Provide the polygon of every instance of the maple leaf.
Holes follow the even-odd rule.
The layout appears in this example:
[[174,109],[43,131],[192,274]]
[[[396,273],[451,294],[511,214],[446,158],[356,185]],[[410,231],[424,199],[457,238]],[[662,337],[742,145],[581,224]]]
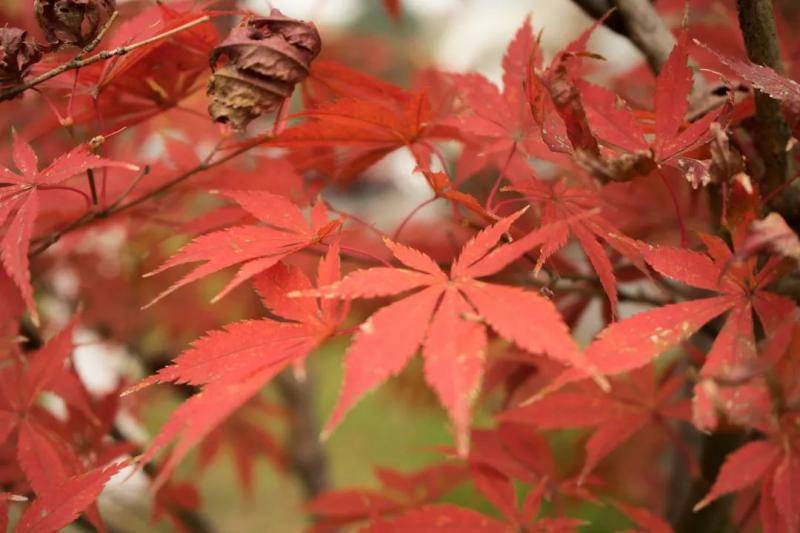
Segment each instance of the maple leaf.
[[279,441],[264,427],[261,415],[265,414],[275,416],[286,415],[275,406],[269,404],[262,398],[257,395],[208,435],[199,446],[198,462],[201,469],[206,469],[219,454],[224,444],[228,444],[232,452],[239,484],[247,496],[253,496],[253,484],[255,469],[255,461],[261,456],[268,460],[278,471],[285,472],[289,460]]
[[[548,258],[565,245],[570,234],[575,237],[592,265],[611,304],[612,316],[616,315],[618,301],[615,275],[613,266],[597,239],[601,239],[625,257],[641,270],[646,271],[641,253],[629,239],[600,213],[594,213],[604,204],[596,192],[580,187],[568,187],[563,180],[550,183],[537,180],[530,180],[508,188],[521,194],[532,203],[540,206],[541,216],[541,224],[546,225],[572,218],[573,220],[562,225],[560,231],[552,233],[550,238],[542,246],[535,270],[536,273]],[[574,218],[582,214],[582,218]]]
[[200,236],[181,248],[177,253],[155,270],[145,275],[151,276],[179,265],[204,262],[164,291],[147,305],[150,306],[179,288],[228,267],[241,265],[238,271],[222,291],[217,294],[212,301],[217,301],[242,283],[273,266],[286,257],[303,249],[318,243],[340,226],[341,221],[329,221],[327,208],[321,200],[312,208],[309,223],[299,208],[287,198],[262,191],[227,191],[219,193],[236,202],[264,225],[240,225]]
[[615,505],[627,515],[633,522],[642,527],[642,532],[653,533],[672,533],[673,529],[670,526],[664,519],[645,508],[633,506],[622,502],[615,502]]
[[[798,400],[800,393],[798,377],[798,332],[794,311],[775,306],[772,311],[783,317],[782,324],[789,324],[789,335],[781,328],[766,339],[762,345],[761,358],[774,361],[769,383],[760,375],[743,385],[734,384],[728,397],[722,399],[728,418],[756,431],[759,438],[746,443],[726,457],[708,494],[695,506],[695,510],[701,509],[723,495],[742,491],[757,484],[760,493],[759,512],[764,531],[793,531],[800,527],[800,508],[796,499],[800,491],[800,461],[797,454],[800,444]],[[761,390],[763,398],[755,398],[749,390]],[[774,323],[770,320],[765,328],[775,330]],[[746,414],[745,420],[735,420],[740,414]]]
[[[648,143],[647,134],[635,116],[614,93],[583,81],[577,84],[586,115],[593,133],[602,143],[625,150],[633,157],[628,163],[630,171],[646,174],[656,169],[673,169],[686,176],[694,186],[705,185],[710,181],[709,162],[701,161],[687,154],[709,142],[714,134],[711,124],[715,122],[726,122],[731,108],[730,101],[706,114],[701,118],[687,125],[685,119],[688,109],[688,98],[693,86],[692,70],[688,65],[688,53],[687,48],[688,34],[684,29],[656,79],[654,99],[654,111],[653,140]],[[591,163],[595,158],[589,157],[584,161],[590,170],[600,171],[602,166]],[[609,179],[625,179],[621,176],[604,176]],[[610,157],[606,155],[599,159]]]
[[500,415],[502,420],[534,426],[543,430],[590,427],[595,429],[586,444],[586,459],[579,478],[581,484],[598,463],[626,441],[653,424],[669,434],[671,430],[666,424],[667,419],[688,420],[690,416],[688,401],[674,399],[675,394],[684,383],[682,374],[671,375],[659,382],[651,365],[635,371],[626,379],[613,379],[611,392],[607,394],[588,384],[579,384],[571,389],[563,389],[528,405],[512,409]]
[[18,287],[34,322],[38,324],[38,314],[33,298],[33,290],[30,279],[28,254],[30,243],[39,209],[39,198],[42,193],[51,189],[59,189],[61,184],[71,177],[91,169],[104,168],[124,168],[130,170],[139,170],[135,165],[104,159],[92,153],[89,144],[84,143],[55,159],[44,169],[40,171],[37,156],[30,145],[13,131],[12,157],[20,174],[15,173],[0,165],[0,225],[10,217],[6,232],[0,244],[0,258],[6,271]]
[[[723,495],[743,490],[760,482],[760,511],[762,523],[769,531],[795,531],[800,525],[800,513],[797,506],[797,495],[800,490],[800,462],[795,452],[787,451],[780,441],[757,440],[746,444],[726,457],[715,482],[708,494],[695,506],[696,512]],[[793,445],[797,445],[796,437]]]
[[[85,396],[75,392],[82,388],[74,372],[63,364],[72,352],[72,335],[77,322],[77,317],[26,360],[4,366],[0,372],[0,418],[9,422],[0,429],[0,444],[17,428],[19,435],[18,458],[35,490],[51,488],[50,482],[57,472],[66,472],[72,465],[61,462],[59,451],[48,452],[57,462],[49,464],[41,464],[29,454],[40,443],[52,450],[57,447],[68,453],[64,445],[52,431],[51,416],[35,403],[42,392],[47,391],[55,393],[71,406],[91,416],[91,409]],[[31,468],[24,467],[31,464]]]
[[548,67],[542,73],[536,69],[541,66],[541,60],[528,62],[525,66],[527,98],[535,120],[539,123],[544,142],[555,152],[571,152],[575,154],[589,153],[598,156],[599,152],[598,142],[591,130],[578,85],[574,82],[584,57],[602,58],[586,50],[590,37],[604,22],[610,13],[599,18],[555,56]]
[[[531,527],[537,531],[571,531],[581,522],[564,516],[538,518],[544,498],[554,495],[571,496],[589,501],[596,499],[586,487],[578,485],[574,478],[560,479],[549,444],[545,438],[529,426],[503,421],[495,430],[474,430],[472,437],[474,444],[467,459],[474,484],[484,497],[500,511],[514,531]],[[517,498],[516,481],[532,484],[532,488],[521,502]],[[590,479],[588,485],[593,484],[594,480]],[[554,508],[559,509],[560,505],[556,503]]]
[[[69,438],[68,427],[36,402],[43,392],[52,392],[62,399],[67,407],[75,409],[93,423],[98,423],[83,387],[73,370],[63,365],[72,352],[72,335],[77,322],[77,316],[62,330],[31,356],[3,366],[0,376],[0,445],[16,432],[16,457],[18,466],[37,498],[34,506],[47,512],[54,512],[64,506],[65,513],[77,505],[76,513],[86,509],[89,520],[99,528],[103,526],[97,508],[90,504],[93,498],[85,503],[72,503],[69,499],[70,493],[59,493],[59,487],[74,481],[86,471],[87,464],[104,465],[104,456],[100,454],[102,448],[92,449],[89,458],[81,457],[73,442]],[[38,517],[30,515],[29,520],[34,522]],[[115,459],[119,454],[107,458]]]
[[71,523],[88,507],[95,501],[109,479],[123,467],[125,463],[117,463],[107,467],[97,468],[88,472],[70,477],[53,487],[47,495],[38,497],[34,501],[25,511],[16,526],[14,532],[19,533],[50,531],[57,531]]
[[800,110],[800,83],[780,74],[768,66],[756,64],[751,62],[729,57],[711,48],[705,44],[695,40],[695,42],[718,58],[721,62],[756,88],[774,99],[782,102],[794,110]]
[[164,518],[168,519],[177,533],[190,533],[192,525],[187,519],[187,511],[194,511],[200,506],[201,500],[198,490],[191,484],[187,482],[177,482],[168,481],[158,489],[154,498],[150,521],[155,523]]
[[770,467],[774,467],[781,454],[780,448],[774,444],[766,441],[754,441],[743,446],[727,456],[709,493],[695,506],[695,510],[701,509],[722,495],[741,490],[763,479]]
[[[287,366],[303,359],[333,333],[344,317],[347,307],[330,301],[320,302],[313,298],[288,298],[286,293],[311,290],[312,284],[300,269],[278,263],[254,279],[253,283],[265,306],[284,321],[264,319],[230,324],[223,329],[210,332],[194,343],[192,347],[175,358],[174,362],[127,391],[131,393],[156,383],[171,383],[199,386],[202,390],[177,407],[143,456],[143,461],[148,461],[175,439],[177,443],[155,480],[158,487],[168,478],[174,468],[189,451]],[[317,275],[318,285],[330,285],[340,278],[338,246],[333,244],[320,262]],[[295,224],[305,223],[303,219],[284,213]]]
[[371,298],[395,295],[417,289],[421,290],[382,308],[361,325],[346,354],[344,382],[338,402],[323,432],[328,435],[362,395],[401,370],[421,347],[425,363],[425,378],[449,413],[455,427],[459,450],[466,452],[471,405],[481,381],[487,338],[485,323],[502,337],[533,353],[543,352],[560,361],[595,376],[591,365],[587,365],[553,304],[538,294],[513,287],[483,282],[477,279],[500,271],[531,248],[543,242],[559,225],[543,227],[510,244],[494,247],[524,210],[503,219],[477,234],[463,249],[447,275],[432,258],[416,250],[385,240],[392,253],[406,268],[377,267],[353,272],[338,283],[320,289],[317,293],[329,298]]
[[789,300],[765,290],[781,273],[778,268],[780,260],[772,257],[757,273],[755,259],[751,259],[740,265],[732,264],[735,259],[726,244],[716,237],[700,235],[708,250],[708,256],[686,250],[664,247],[645,252],[645,258],[656,271],[691,286],[720,293],[719,300],[726,302],[731,311],[712,347],[700,372],[702,377],[720,377],[732,380],[739,380],[755,373],[755,344],[752,315],[753,311],[760,317],[768,335],[773,334],[774,314],[784,312],[789,313],[794,306]]
[[503,58],[503,91],[498,90],[497,86],[480,74],[461,74],[452,76],[453,83],[465,105],[467,113],[441,121],[456,127],[467,139],[458,165],[459,171],[458,182],[465,178],[462,168],[478,170],[488,162],[498,168],[513,182],[530,174],[529,155],[552,160],[554,155],[542,140],[541,126],[532,116],[524,88],[525,74],[529,69],[529,63],[540,64],[542,60],[541,50],[533,37],[529,16],[512,39]]
[[324,530],[366,520],[374,520],[379,517],[396,515],[408,509],[433,502],[449,490],[462,483],[468,476],[468,471],[463,464],[441,463],[408,474],[384,468],[375,468],[375,474],[381,484],[381,489],[347,489],[327,491],[315,497],[307,506],[310,512],[323,518],[317,525],[320,530]]
[[[430,150],[426,141],[435,131],[430,128],[431,113],[430,104],[424,91],[408,92],[330,62],[313,65],[308,84],[322,87],[321,93],[328,92],[328,98],[306,98],[306,110],[295,116],[307,119],[301,124],[287,128],[280,135],[270,140],[269,145],[299,149],[316,149],[309,159],[319,166],[325,166],[317,159],[332,160],[335,180],[348,181],[399,148],[408,147],[421,163],[426,161]],[[338,152],[325,152],[332,147],[339,147]]]
[[209,2],[192,2],[184,0],[167,4],[159,3],[142,10],[135,16],[121,23],[103,44],[103,52],[140,42],[188,24],[205,16],[209,19],[177,33],[166,39],[160,39],[111,60],[96,63],[82,68],[78,84],[73,92],[73,80],[66,77],[57,77],[48,83],[48,87],[74,93],[76,111],[71,118],[74,124],[91,123],[101,115],[107,127],[114,129],[142,122],[175,107],[205,85],[203,74],[209,71],[209,57],[219,38],[210,19],[220,16],[220,12],[202,10]]
[[492,533],[508,533],[513,530],[510,525],[473,510],[449,504],[433,504],[414,509],[395,519],[379,521],[362,530],[366,532],[377,533],[389,532],[396,533],[411,531],[423,533],[435,532],[440,533],[470,531]]
[[642,312],[609,326],[598,334],[594,341],[585,349],[585,356],[605,374],[625,372],[648,364],[654,357],[686,340],[704,325],[716,317],[730,310],[728,318],[716,339],[701,370],[701,377],[720,377],[732,380],[740,380],[756,372],[755,342],[753,330],[752,311],[756,311],[765,325],[774,323],[770,318],[776,307],[787,313],[794,305],[784,298],[766,291],[765,287],[776,279],[778,260],[770,260],[758,273],[754,272],[755,261],[751,259],[744,264],[732,266],[734,257],[727,245],[717,237],[700,235],[708,250],[708,254],[664,246],[643,250],[645,260],[659,273],[693,287],[718,293],[714,296],[671,304]]

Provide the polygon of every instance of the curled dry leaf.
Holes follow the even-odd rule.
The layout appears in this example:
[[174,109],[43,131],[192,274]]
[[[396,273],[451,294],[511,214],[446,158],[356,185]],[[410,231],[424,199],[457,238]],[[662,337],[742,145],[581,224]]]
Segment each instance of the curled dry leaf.
[[2,27],[0,31],[0,90],[19,84],[31,66],[41,59],[41,50],[36,43],[27,39],[27,31],[17,28]]
[[65,44],[83,47],[91,43],[109,19],[116,9],[116,0],[35,0],[34,4],[37,20],[48,41],[55,44]]
[[575,150],[574,158],[578,165],[591,174],[604,182],[619,181],[628,181],[638,176],[646,176],[658,167],[654,159],[652,150],[638,150],[634,152],[611,155],[599,155],[583,149]]
[[[258,116],[276,110],[284,100],[290,96],[296,84],[308,76],[311,61],[320,53],[321,41],[317,28],[311,23],[287,18],[274,8],[268,17],[252,18],[233,30],[227,38],[215,48],[210,59],[214,73],[209,81],[208,93],[212,100],[208,111],[215,121],[241,129]],[[223,55],[228,61],[220,68],[216,68]]]

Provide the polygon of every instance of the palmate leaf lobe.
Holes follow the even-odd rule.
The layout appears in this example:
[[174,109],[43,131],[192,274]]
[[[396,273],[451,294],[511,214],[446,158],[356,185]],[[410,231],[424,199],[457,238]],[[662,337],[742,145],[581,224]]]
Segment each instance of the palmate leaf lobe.
[[202,235],[190,242],[159,267],[145,276],[151,276],[179,265],[194,263],[203,263],[164,291],[147,305],[152,305],[181,287],[228,267],[240,265],[239,269],[224,289],[215,296],[213,301],[217,301],[242,283],[273,266],[286,257],[307,247],[318,243],[339,227],[340,221],[329,221],[327,208],[321,200],[312,209],[308,222],[298,207],[286,197],[263,191],[228,191],[221,194],[234,200],[247,212],[258,220],[261,224],[241,225]]
[[387,245],[397,260],[407,268],[379,267],[355,271],[338,283],[318,289],[316,293],[328,298],[357,298],[395,295],[416,289],[420,290],[380,309],[361,325],[347,351],[344,382],[337,405],[325,427],[325,433],[329,434],[361,396],[401,370],[422,346],[426,379],[448,411],[455,427],[459,449],[464,454],[468,446],[469,410],[482,376],[487,325],[504,338],[533,353],[544,353],[603,382],[583,357],[553,304],[540,295],[514,287],[483,282],[475,279],[496,273],[548,238],[552,231],[558,231],[559,223],[542,227],[511,243],[497,247],[498,242],[522,212],[518,212],[483,230],[467,243],[447,274],[429,257],[415,250],[387,240]]
[[[234,323],[223,329],[209,332],[176,358],[174,362],[127,391],[131,393],[156,383],[177,383],[197,386],[202,389],[177,408],[143,456],[143,461],[148,461],[172,442],[177,443],[158,474],[156,485],[162,485],[182,458],[196,445],[235,411],[262,389],[266,383],[291,364],[299,363],[332,334],[344,317],[347,307],[311,298],[287,298],[286,293],[309,290],[314,286],[299,268],[278,263],[255,278],[253,282],[264,303],[280,320],[267,318]],[[338,281],[340,274],[338,245],[332,245],[318,266],[317,283],[326,285]],[[284,227],[306,222],[301,219],[281,219]]]
[[0,185],[6,185],[0,191],[0,226],[11,216],[5,235],[0,242],[0,258],[5,269],[17,286],[34,322],[38,322],[38,314],[33,298],[33,290],[30,279],[28,253],[39,209],[39,196],[49,187],[58,185],[73,176],[96,168],[123,168],[129,170],[138,170],[137,166],[126,163],[105,159],[93,154],[88,143],[81,144],[52,161],[47,167],[40,171],[37,157],[31,146],[15,132],[13,132],[12,154],[15,165],[20,173],[15,173],[0,164]]

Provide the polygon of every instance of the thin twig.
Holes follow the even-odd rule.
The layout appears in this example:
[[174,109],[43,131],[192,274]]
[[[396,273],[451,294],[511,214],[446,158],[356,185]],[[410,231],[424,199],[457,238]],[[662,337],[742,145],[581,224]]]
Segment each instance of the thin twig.
[[[145,202],[165,192],[194,175],[200,172],[216,167],[230,160],[264,142],[265,137],[258,137],[240,146],[217,160],[209,160],[217,151],[213,151],[209,156],[194,167],[180,174],[171,180],[141,196],[127,202],[122,200],[130,194],[130,186],[118,199],[105,209],[91,209],[70,224],[35,241],[40,244],[29,253],[30,257],[37,256],[54,244],[64,235],[87,225],[99,219],[105,218]],[[142,174],[134,180],[135,184],[143,178]]]
[[114,11],[106,23],[102,27],[94,39],[77,54],[74,59],[80,60],[98,47],[104,37],[119,15],[119,11]]
[[101,52],[85,59],[81,59],[81,54],[67,62],[20,85],[11,88],[0,93],[0,101],[8,100],[15,97],[23,92],[70,70],[78,69],[106,59],[125,55],[132,51],[169,37],[210,20],[210,16],[206,15],[168,31],[136,43]]
[[87,169],[86,172],[91,194],[92,205],[98,205],[98,198],[96,186],[93,169]]
[[119,196],[113,203],[109,205],[107,209],[112,212],[128,197],[143,178],[148,175],[150,171],[150,165],[145,165],[137,176]]

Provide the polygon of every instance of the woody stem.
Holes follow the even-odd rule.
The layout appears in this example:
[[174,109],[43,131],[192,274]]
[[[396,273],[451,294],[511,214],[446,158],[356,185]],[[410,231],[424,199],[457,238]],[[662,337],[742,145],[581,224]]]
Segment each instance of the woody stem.
[[125,55],[137,49],[167,38],[205,22],[210,21],[210,16],[206,15],[168,31],[157,35],[134,44],[123,46],[110,50],[102,51],[83,60],[84,50],[71,60],[22,84],[11,88],[0,93],[0,101],[8,100],[17,96],[25,91],[68,71],[77,69],[111,58]]

